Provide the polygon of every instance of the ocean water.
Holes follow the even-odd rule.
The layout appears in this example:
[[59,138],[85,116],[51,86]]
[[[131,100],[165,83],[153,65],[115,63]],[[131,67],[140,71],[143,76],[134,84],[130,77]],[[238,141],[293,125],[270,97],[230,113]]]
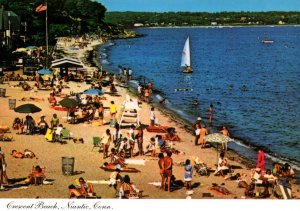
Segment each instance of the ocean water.
[[[257,147],[263,147],[270,157],[276,158],[292,163],[298,170],[300,166],[300,50],[300,27],[291,26],[277,27],[266,27],[234,27],[212,28],[205,27],[193,28],[144,28],[136,29],[137,32],[146,36],[140,38],[117,40],[111,41],[99,49],[99,54],[102,54],[101,62],[104,68],[117,72],[118,65],[131,68],[135,79],[144,82],[152,81],[159,93],[155,98],[163,97],[167,99],[166,106],[190,122],[194,122],[199,114],[208,123],[208,110],[211,102],[214,106],[214,131],[223,124],[228,125],[231,135],[243,141],[238,143],[231,143],[230,146],[242,154],[246,155],[252,159],[256,159],[256,150],[248,150]],[[185,40],[190,35],[191,55],[191,61],[194,72],[190,74],[183,74],[180,65],[181,54]],[[271,44],[262,43],[261,39],[266,37],[273,40]],[[198,108],[193,105],[194,99],[199,101]],[[178,89],[189,89],[189,91],[175,91]]]

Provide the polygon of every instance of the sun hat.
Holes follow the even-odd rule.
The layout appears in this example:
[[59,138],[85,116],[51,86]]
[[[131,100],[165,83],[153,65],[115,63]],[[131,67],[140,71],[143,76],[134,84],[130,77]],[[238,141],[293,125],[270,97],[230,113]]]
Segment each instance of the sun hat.
[[198,117],[197,120],[202,120],[201,117]]
[[261,169],[260,168],[256,168],[255,171],[261,171]]
[[45,115],[43,114],[41,114],[41,117],[45,117]]

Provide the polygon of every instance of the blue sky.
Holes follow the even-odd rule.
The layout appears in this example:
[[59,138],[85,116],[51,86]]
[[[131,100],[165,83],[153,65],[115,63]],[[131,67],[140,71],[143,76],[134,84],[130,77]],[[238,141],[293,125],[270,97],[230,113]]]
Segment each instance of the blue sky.
[[179,11],[204,12],[202,11],[209,12],[232,11],[293,11],[300,11],[300,0],[96,0],[101,3],[106,7],[108,11],[145,11],[158,12]]

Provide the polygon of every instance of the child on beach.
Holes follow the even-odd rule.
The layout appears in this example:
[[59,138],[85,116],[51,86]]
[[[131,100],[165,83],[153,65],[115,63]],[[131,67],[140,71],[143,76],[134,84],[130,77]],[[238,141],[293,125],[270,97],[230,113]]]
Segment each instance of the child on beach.
[[103,150],[103,159],[105,159],[108,155],[108,151],[111,140],[111,136],[110,131],[108,128],[104,134],[103,134],[101,138],[101,142]]
[[191,160],[187,159],[185,165],[184,170],[185,168],[184,179],[185,183],[186,181],[186,189],[189,190],[191,189],[191,183],[193,171],[193,167],[191,166],[190,161]]
[[154,111],[154,107],[151,107],[150,116],[150,125],[153,126],[155,125],[155,117],[156,119]]
[[130,150],[130,157],[133,157],[133,152],[135,145],[135,130],[134,132],[135,126],[133,124],[129,127],[131,128],[127,131],[127,135],[129,140]]

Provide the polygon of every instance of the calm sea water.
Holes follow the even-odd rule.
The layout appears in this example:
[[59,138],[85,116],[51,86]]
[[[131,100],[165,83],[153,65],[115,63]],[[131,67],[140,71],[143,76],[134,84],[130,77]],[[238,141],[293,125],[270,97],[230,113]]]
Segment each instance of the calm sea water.
[[[208,118],[208,109],[211,102],[214,106],[214,125],[219,126],[223,124],[227,124],[233,136],[240,138],[248,145],[262,147],[275,157],[288,160],[300,168],[300,81],[300,27],[289,27],[235,27],[213,28],[146,28],[136,29],[138,33],[147,35],[141,38],[122,40],[117,40],[101,49],[103,67],[117,72],[117,65],[132,68],[134,76],[141,81],[152,81],[156,89],[162,91],[161,95],[167,99],[167,106],[193,123],[199,113],[206,122]],[[191,60],[194,71],[191,75],[181,73],[180,61],[182,49],[187,36],[190,36],[191,46]],[[234,149],[255,159],[257,152],[249,153],[249,149],[237,144],[231,144]],[[260,40],[265,37],[275,41],[271,44],[264,44]],[[200,102],[198,107],[193,106],[193,102],[196,98]],[[174,91],[183,88],[194,89],[191,91]]]

